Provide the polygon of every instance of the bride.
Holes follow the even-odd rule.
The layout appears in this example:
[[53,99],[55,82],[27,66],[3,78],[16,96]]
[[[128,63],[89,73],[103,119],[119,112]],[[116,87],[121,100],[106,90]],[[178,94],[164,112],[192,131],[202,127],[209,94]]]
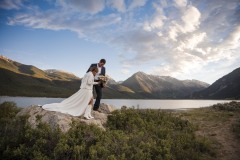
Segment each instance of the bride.
[[84,115],[84,118],[88,119],[95,118],[91,116],[91,110],[93,103],[93,85],[99,84],[101,82],[94,82],[94,77],[98,72],[98,68],[96,67],[92,67],[88,73],[86,73],[82,79],[81,85],[79,90],[74,94],[68,98],[59,103],[46,104],[42,106],[43,109],[51,111],[55,111],[69,114],[73,116],[79,116]]

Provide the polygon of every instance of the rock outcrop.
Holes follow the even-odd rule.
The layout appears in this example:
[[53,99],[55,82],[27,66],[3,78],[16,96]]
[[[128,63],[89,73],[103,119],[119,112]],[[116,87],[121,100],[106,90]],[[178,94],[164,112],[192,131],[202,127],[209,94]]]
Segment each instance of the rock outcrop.
[[17,115],[18,116],[25,115],[29,115],[28,121],[33,128],[40,122],[46,123],[50,125],[51,128],[59,127],[63,132],[67,132],[70,128],[71,126],[70,124],[74,121],[78,121],[83,122],[87,124],[92,124],[96,125],[104,130],[105,130],[104,125],[107,120],[107,116],[112,113],[111,112],[115,110],[113,106],[107,104],[101,103],[100,108],[101,113],[100,113],[96,111],[92,111],[92,115],[96,118],[88,120],[87,120],[83,118],[83,116],[76,117],[71,115],[53,111],[48,111],[43,109],[39,106],[30,106],[21,110]]

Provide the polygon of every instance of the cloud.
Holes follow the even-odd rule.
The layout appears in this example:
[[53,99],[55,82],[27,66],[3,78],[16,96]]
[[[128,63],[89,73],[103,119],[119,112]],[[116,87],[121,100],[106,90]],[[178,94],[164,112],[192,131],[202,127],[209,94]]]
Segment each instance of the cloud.
[[122,69],[121,72],[123,74],[128,75],[130,73],[129,69]]
[[92,14],[95,14],[103,10],[105,6],[104,0],[60,0],[56,2],[62,7],[67,10],[72,10],[76,12],[80,12]]
[[[132,64],[126,63],[123,62],[121,68],[122,66],[121,72],[122,74],[127,75],[130,73],[130,69],[132,66]],[[123,58],[125,57],[120,57]]]
[[75,32],[77,32],[82,38],[82,36],[86,37],[96,33],[99,32],[99,29],[110,26],[117,23],[121,21],[121,17],[118,16],[114,14],[110,14],[106,16],[97,16],[99,15],[86,17],[84,16],[74,16],[76,15],[71,13],[65,12],[60,13],[53,10],[43,12],[36,10],[30,14],[19,14],[14,17],[15,18],[9,18],[8,24],[11,25],[22,25],[28,27],[39,29],[60,30],[69,30]]
[[[77,33],[82,37],[89,39],[87,40],[102,42],[118,48],[122,54],[119,59],[122,61],[122,73],[127,74],[131,68],[134,68],[135,64],[146,65],[150,63],[154,64],[151,71],[153,73],[158,73],[161,75],[169,75],[178,77],[191,76],[206,67],[211,67],[217,69],[216,65],[223,62],[230,63],[235,59],[239,59],[240,37],[240,5],[238,0],[200,0],[163,0],[159,1],[141,0],[100,0],[96,1],[92,0],[84,1],[71,0],[69,1],[63,0],[56,1],[55,8],[44,10],[40,8],[28,10],[24,13],[20,12],[9,18],[8,24],[13,25],[21,25],[33,28],[37,28],[55,30],[69,30]],[[15,6],[10,4],[18,4],[17,7],[21,6],[21,1],[9,1],[9,6]],[[2,1],[0,5],[1,6],[8,1]]]
[[200,23],[199,21],[201,16],[201,14],[197,8],[192,6],[188,6],[185,11],[182,17],[181,18],[183,22],[183,27],[181,27],[179,26],[181,31],[184,33],[191,32],[195,30],[196,30]]
[[229,50],[235,49],[239,47],[240,45],[240,25],[239,25],[234,28],[233,29],[232,33],[231,31],[230,33],[222,43],[222,49]]
[[128,9],[131,10],[135,8],[144,6],[146,4],[147,0],[131,0],[131,4],[130,2]]
[[151,31],[157,29],[161,29],[161,28],[164,24],[165,20],[167,19],[165,15],[164,16],[164,12],[163,9],[159,7],[160,6],[155,3],[153,3],[153,8],[155,8],[156,12],[153,16],[152,14],[152,18],[148,18],[151,19],[144,22],[144,24],[143,29],[147,31]]
[[[188,47],[194,47],[200,42],[197,42],[197,36],[191,39],[195,41],[188,41],[186,45],[183,39],[185,33],[194,32],[197,28],[200,23],[199,21],[200,17],[200,13],[195,7],[191,6],[187,6],[185,10],[182,11],[182,15],[178,15],[179,17],[177,20],[169,18],[164,14],[162,9],[155,2],[154,7],[156,11],[153,17],[153,19],[147,20],[143,23],[143,27],[136,28],[135,30],[131,30],[124,33],[122,37],[118,37],[118,42],[125,46],[126,51],[132,51],[137,53],[136,57],[134,57],[134,61],[141,63],[141,60],[145,62],[157,59],[170,59],[171,56],[173,56],[176,48],[182,48],[183,46]],[[132,59],[129,60],[132,61]]]
[[23,0],[1,0],[0,3],[0,10],[1,8],[4,9],[9,10],[13,9],[17,9],[17,10],[21,8],[23,5],[22,6]]
[[126,11],[126,7],[125,2],[124,0],[108,0],[107,2],[107,6],[108,5],[113,8],[117,10],[119,12],[125,12]]
[[[160,75],[168,75],[178,77],[187,77],[197,76],[197,72],[203,72],[200,70],[206,66],[217,69],[216,64],[220,64],[224,61],[227,63],[231,63],[235,58],[239,59],[240,37],[240,24],[238,12],[236,1],[232,1],[228,2],[222,1],[216,5],[216,1],[210,3],[210,7],[208,6],[208,10],[204,10],[202,6],[207,4],[200,3],[189,3],[189,1],[176,1],[175,7],[167,2],[162,5],[157,3],[153,3],[154,13],[145,19],[145,20],[142,24],[142,28],[138,26],[134,29],[126,31],[120,36],[116,38],[126,52],[125,57],[130,53],[134,53],[136,56],[124,59],[124,63],[145,65],[151,62],[156,64],[152,69],[151,73],[157,73]],[[157,65],[156,61],[160,61]]]
[[176,6],[181,7],[186,7],[187,5],[187,0],[175,0]]
[[169,32],[169,36],[171,39],[176,41],[178,36],[181,34],[183,34],[195,31],[198,27],[199,27],[201,14],[196,7],[189,5],[191,6],[188,6],[184,9],[181,8],[182,12],[180,17],[175,20],[170,21],[170,26],[166,26],[170,28]]
[[186,36],[185,38],[181,38],[183,39],[179,42],[179,46],[175,49],[180,52],[188,50],[189,51],[196,51],[202,53],[204,55],[206,55],[206,52],[203,51],[202,48],[198,48],[198,44],[202,42],[204,42],[202,41],[206,38],[206,34],[204,31],[203,33],[193,34],[190,35],[192,36]]

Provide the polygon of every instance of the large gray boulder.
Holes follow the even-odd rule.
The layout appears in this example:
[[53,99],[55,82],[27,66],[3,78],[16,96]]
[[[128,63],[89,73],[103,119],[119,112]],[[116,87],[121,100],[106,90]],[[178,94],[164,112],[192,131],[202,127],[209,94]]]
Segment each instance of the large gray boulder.
[[99,109],[102,113],[109,114],[115,110],[116,110],[114,106],[113,108],[113,106],[108,104],[102,103],[99,108]]
[[73,121],[78,121],[83,122],[89,125],[93,124],[105,130],[104,125],[107,120],[107,116],[112,113],[111,112],[115,110],[113,106],[105,104],[100,104],[100,109],[101,113],[100,113],[96,111],[92,111],[92,115],[94,116],[94,119],[87,120],[83,118],[83,116],[76,117],[71,115],[53,111],[48,111],[43,109],[39,106],[30,106],[23,109],[16,116],[29,115],[28,121],[33,128],[35,128],[39,122],[43,122],[49,124],[51,128],[54,128],[58,126],[63,132],[67,132],[70,128]]

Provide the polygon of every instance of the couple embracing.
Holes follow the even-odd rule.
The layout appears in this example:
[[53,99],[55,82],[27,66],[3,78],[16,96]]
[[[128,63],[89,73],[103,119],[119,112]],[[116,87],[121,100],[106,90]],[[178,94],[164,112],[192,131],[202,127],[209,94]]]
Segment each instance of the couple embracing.
[[[100,59],[99,63],[91,64],[87,72],[82,79],[81,85],[79,90],[71,96],[68,98],[59,103],[56,103],[46,104],[42,106],[43,109],[51,111],[55,111],[69,114],[73,116],[79,116],[83,115],[85,119],[90,119],[94,118],[91,114],[91,110],[93,106],[93,110],[100,112],[99,110],[100,102],[102,95],[102,88],[104,87],[104,83],[100,78],[101,76],[105,76],[105,72],[106,72],[104,65],[105,65],[106,61],[105,59]],[[94,105],[93,104],[93,88],[95,89],[97,97],[96,98]]]

